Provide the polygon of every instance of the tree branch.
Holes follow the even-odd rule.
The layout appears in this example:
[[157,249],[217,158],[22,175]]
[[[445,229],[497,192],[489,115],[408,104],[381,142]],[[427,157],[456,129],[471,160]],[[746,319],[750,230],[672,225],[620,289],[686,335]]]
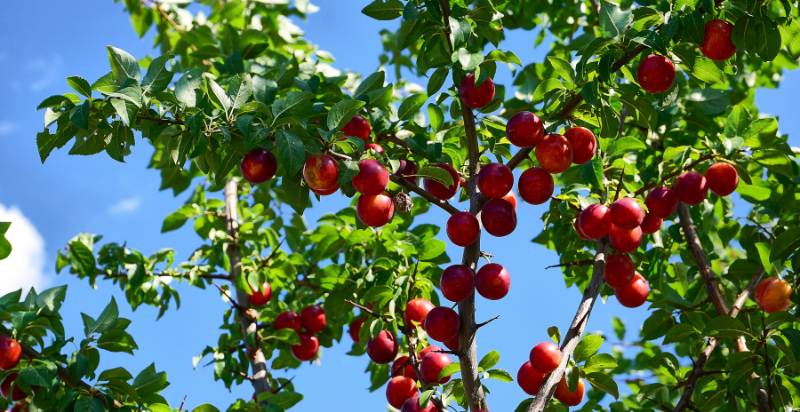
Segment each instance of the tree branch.
[[705,283],[708,293],[719,314],[726,315],[731,312],[720,291],[719,280],[713,272],[703,250],[688,206],[681,202],[678,207],[679,219],[685,237],[692,254]]
[[[239,320],[244,340],[248,343],[248,353],[253,371],[251,383],[257,395],[266,392],[272,392],[265,356],[259,343],[257,324],[256,319],[250,319],[242,313],[236,313]],[[228,233],[232,242],[227,244],[226,252],[229,260],[231,269],[229,279],[234,286],[241,270],[241,262],[238,232],[239,223],[238,218],[238,185],[236,179],[231,179],[226,182],[224,190],[226,218]],[[238,302],[247,302],[247,297],[246,291],[236,288]],[[253,336],[254,343],[249,342],[248,336]],[[236,304],[242,307],[241,303]]]
[[391,180],[405,189],[419,195],[432,204],[444,210],[450,214],[454,214],[459,212],[459,210],[446,201],[437,198],[430,193],[413,182],[398,175],[393,174],[389,176]]
[[575,315],[561,345],[562,358],[560,364],[548,377],[541,387],[526,412],[540,412],[544,410],[548,402],[554,394],[556,386],[562,378],[568,362],[580,340],[588,321],[595,302],[603,284],[606,259],[607,244],[605,240],[597,241],[597,253],[595,254],[591,280],[584,293]]
[[[716,348],[718,344],[717,338],[711,337],[700,356],[694,361],[694,365],[685,383],[685,388],[678,402],[672,412],[678,412],[682,411],[690,406],[691,397],[696,387],[697,381],[700,377],[704,375],[703,369],[710,356]],[[746,287],[736,298],[730,310],[726,315],[735,318],[739,313],[747,299],[763,276],[763,271],[759,271],[750,281]],[[737,351],[747,351],[747,347],[744,345],[743,336],[737,339]],[[759,411],[766,412],[766,411],[759,406]]]

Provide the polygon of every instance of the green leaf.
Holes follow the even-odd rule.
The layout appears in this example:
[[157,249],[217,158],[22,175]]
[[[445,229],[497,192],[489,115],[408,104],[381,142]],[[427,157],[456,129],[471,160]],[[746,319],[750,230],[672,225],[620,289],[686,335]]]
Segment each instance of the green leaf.
[[428,81],[427,88],[427,93],[430,97],[437,92],[441,88],[445,81],[449,73],[449,69],[445,67],[440,67],[434,71]]
[[714,83],[718,82],[722,79],[724,79],[724,74],[713,60],[703,57],[699,57],[698,56],[692,69],[692,75],[702,81],[709,83]]
[[737,188],[737,192],[746,200],[752,203],[756,203],[761,202],[768,200],[771,196],[773,192],[768,188],[760,186],[754,185],[750,185],[743,182],[740,182]]
[[291,92],[285,97],[277,100],[271,105],[273,116],[273,125],[283,116],[291,111],[311,98],[310,93],[300,92]]
[[486,372],[489,378],[492,379],[498,380],[502,382],[511,382],[514,380],[511,374],[505,370],[499,369],[491,369]]
[[12,246],[10,242],[6,239],[5,235],[11,224],[10,222],[0,222],[0,260],[7,258],[10,254],[12,250]]
[[[790,228],[777,236],[770,251],[770,260],[774,262],[783,260],[800,250],[800,228],[794,227],[795,228]],[[2,233],[2,229],[0,229],[0,233]]]
[[219,410],[214,406],[210,404],[202,404],[193,409],[192,412],[219,412]]
[[766,273],[772,273],[773,267],[770,258],[770,245],[764,242],[756,242],[754,246],[757,250],[762,267]]
[[90,396],[84,396],[82,395],[75,401],[74,408],[75,411],[90,412],[102,412],[106,411],[106,409],[102,402],[98,398]]
[[95,258],[90,248],[79,240],[75,240],[68,243],[69,251],[70,263],[75,273],[88,276],[94,274],[96,270]]
[[352,119],[352,117],[356,115],[365,104],[363,101],[347,98],[340,101],[335,104],[328,113],[327,118],[327,126],[329,130],[337,130],[343,126]]
[[444,121],[444,114],[441,108],[437,105],[433,104],[428,104],[428,115],[431,128],[435,131],[439,130],[442,125]]
[[53,312],[57,312],[60,308],[66,296],[67,285],[64,285],[56,287],[50,288],[43,291],[37,296],[37,306],[44,307]]
[[85,100],[81,105],[75,107],[70,111],[70,115],[69,119],[75,126],[81,129],[85,130],[89,128],[89,119],[91,107],[91,103],[89,100]]
[[581,166],[581,173],[584,179],[594,188],[598,190],[602,188],[604,183],[603,168],[603,162],[601,158],[595,156],[591,161],[586,163]]
[[446,186],[449,186],[453,184],[453,178],[451,174],[447,171],[442,168],[433,166],[425,166],[420,168],[416,175],[423,177],[428,177],[437,181],[441,183]]
[[628,26],[632,23],[632,10],[621,10],[619,6],[608,1],[603,1],[601,5],[600,14],[600,27],[604,34],[609,37],[616,37],[621,35],[626,31]]
[[582,338],[576,347],[573,355],[575,362],[580,362],[587,359],[598,351],[604,340],[601,335],[593,334],[588,334]]
[[449,377],[454,374],[458,372],[460,372],[460,363],[458,362],[453,362],[448,365],[442,369],[439,375],[440,381],[444,378]]
[[276,136],[277,159],[282,168],[286,171],[287,175],[294,175],[302,169],[305,158],[305,146],[302,140],[294,134],[286,129],[280,129]]
[[171,409],[168,405],[161,403],[154,403],[156,404],[151,404],[147,406],[148,411],[153,412],[173,412],[172,407]]
[[588,373],[597,372],[606,369],[613,369],[617,367],[617,362],[615,358],[609,354],[595,354],[587,360],[582,369],[584,373]]
[[103,333],[113,326],[117,322],[119,315],[119,311],[115,299],[112,297],[108,305],[103,310],[93,326],[86,334],[87,336],[93,333]]
[[398,111],[398,116],[400,120],[407,120],[413,117],[421,108],[424,104],[427,99],[427,95],[421,93],[417,93],[411,95],[404,100],[401,104]]
[[91,87],[87,80],[81,77],[77,76],[71,76],[67,78],[67,83],[75,90],[79,93],[87,97],[91,97],[92,91]]
[[377,20],[392,20],[401,16],[404,8],[403,3],[399,0],[374,0],[361,10],[362,13]]
[[139,395],[143,397],[159,392],[168,385],[166,372],[157,372],[154,364],[151,364],[139,373],[135,378],[132,385]]
[[359,98],[369,92],[376,89],[382,87],[385,81],[385,71],[379,71],[372,74],[363,80],[361,82],[353,94],[354,97]]
[[175,84],[175,94],[177,99],[187,107],[196,107],[196,91],[200,88],[202,77],[200,73],[195,71],[187,71]]
[[556,344],[560,344],[560,340],[561,338],[559,329],[555,326],[549,326],[547,330],[548,335]]
[[209,96],[211,100],[217,103],[227,113],[229,112],[233,104],[230,97],[225,91],[214,79],[208,78],[207,80],[208,86],[211,92]]
[[433,260],[441,255],[445,252],[446,248],[446,244],[440,240],[432,238],[425,240],[423,247],[419,254],[419,261],[429,261]]
[[113,75],[114,78],[118,84],[123,84],[126,80],[131,79],[139,81],[141,77],[140,68],[135,58],[127,52],[121,49],[111,46],[107,46],[107,52]]
[[499,352],[493,350],[485,355],[483,357],[479,362],[479,368],[482,368],[484,370],[488,370],[493,367],[499,362],[500,356]]
[[743,323],[737,319],[726,316],[719,316],[712,319],[707,323],[703,335],[710,336],[728,338],[736,338],[743,335],[751,336]]
[[586,378],[593,387],[599,390],[607,393],[611,395],[616,399],[619,398],[619,392],[618,387],[616,383],[609,375],[603,373],[597,372],[586,374]]
[[617,338],[621,341],[623,341],[625,336],[626,330],[625,324],[623,322],[620,318],[616,316],[612,318],[612,328]]
[[151,62],[146,73],[141,85],[145,93],[151,93],[163,91],[169,84],[173,77],[173,73],[167,69],[166,64],[171,58],[171,55],[162,55]]

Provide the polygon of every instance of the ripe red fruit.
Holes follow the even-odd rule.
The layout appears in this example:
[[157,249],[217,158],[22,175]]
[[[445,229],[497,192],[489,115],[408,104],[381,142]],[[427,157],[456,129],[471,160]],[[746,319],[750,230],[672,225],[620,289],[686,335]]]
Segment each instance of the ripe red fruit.
[[547,202],[551,197],[554,191],[554,181],[551,175],[544,169],[538,167],[534,167],[526,170],[521,174],[518,180],[518,188],[521,198],[528,203],[537,205]]
[[303,175],[305,181],[308,187],[319,194],[329,194],[335,191],[338,187],[338,176],[339,174],[337,161],[329,155],[323,154],[317,154],[309,157],[304,164]]
[[541,342],[534,347],[530,352],[530,363],[535,369],[544,374],[548,374],[558,367],[562,359],[562,355],[561,351],[557,346],[550,342]]
[[555,397],[564,404],[570,406],[575,406],[581,403],[584,395],[585,387],[583,380],[579,378],[575,391],[570,391],[567,382],[563,376],[561,380],[557,385],[555,393]]
[[371,152],[377,154],[383,154],[385,151],[382,146],[376,143],[368,143],[365,147],[366,152]]
[[366,143],[368,142],[372,129],[369,120],[366,119],[360,116],[355,116],[342,128],[342,132],[347,136],[360,138]]
[[586,240],[593,240],[587,236],[580,228],[578,224],[578,219],[576,219],[573,223],[573,227],[575,231],[581,239]]
[[364,224],[373,227],[380,227],[391,221],[394,213],[394,203],[391,197],[384,194],[376,195],[361,195],[357,202],[356,211],[359,218]]
[[300,333],[299,336],[300,341],[297,345],[292,345],[291,350],[294,356],[301,361],[307,361],[315,358],[319,349],[319,342],[317,337],[306,333]]
[[583,235],[592,240],[596,240],[606,236],[609,232],[611,224],[609,210],[605,205],[599,204],[592,204],[580,212],[577,219],[577,226]]
[[546,135],[543,139],[536,147],[535,152],[536,157],[541,167],[550,173],[554,174],[563,172],[569,168],[573,161],[573,152],[569,141],[563,136],[555,133]]
[[672,61],[666,57],[654,54],[650,54],[641,61],[637,71],[637,80],[642,88],[646,91],[652,93],[661,93],[670,89],[675,79],[675,67]]
[[398,349],[398,345],[395,336],[390,331],[382,330],[372,339],[367,344],[367,353],[374,363],[385,364],[391,362],[396,356]]
[[501,265],[494,263],[489,263],[480,268],[477,273],[475,279],[475,286],[479,294],[485,298],[493,300],[497,300],[503,298],[509,291],[511,282],[509,272]]
[[447,200],[454,196],[459,187],[460,182],[460,178],[457,172],[450,164],[444,163],[434,165],[445,170],[452,176],[452,182],[449,186],[445,186],[441,183],[431,178],[423,178],[423,184],[424,188],[435,197],[442,200]]
[[243,158],[240,166],[243,176],[251,183],[256,184],[261,183],[270,179],[274,176],[277,168],[277,164],[276,159],[272,153],[262,148],[257,148],[248,152]]
[[291,310],[286,312],[282,312],[276,316],[273,326],[275,330],[288,329],[292,329],[298,332],[302,329],[302,321],[299,315]]
[[304,308],[300,314],[302,325],[308,333],[314,334],[324,329],[327,325],[326,315],[323,309],[318,305],[313,305]]
[[434,306],[429,300],[420,298],[413,298],[407,304],[404,313],[404,321],[409,326],[415,323],[422,324],[430,311]]
[[432,309],[428,314],[424,323],[424,329],[431,338],[441,342],[444,342],[458,335],[460,328],[460,317],[455,311],[447,307],[440,306]]
[[715,19],[706,23],[703,42],[701,46],[701,50],[704,55],[714,60],[723,61],[728,59],[736,53],[736,47],[732,40],[732,33],[735,25],[720,19]]
[[627,307],[637,307],[643,304],[647,299],[650,290],[649,285],[645,278],[640,273],[635,273],[629,282],[622,286],[615,289],[615,294],[620,304]]
[[359,162],[359,173],[354,176],[352,180],[353,187],[362,194],[367,195],[377,195],[384,192],[389,182],[389,174],[385,167],[376,160],[372,159],[364,159]]
[[792,293],[792,287],[785,281],[777,277],[772,277],[762,280],[758,285],[755,292],[755,301],[762,310],[768,313],[773,313],[787,310],[791,304],[790,298]]
[[677,195],[674,191],[662,186],[654,189],[649,193],[645,201],[645,203],[650,213],[662,218],[666,218],[675,213],[678,203],[678,199]]
[[397,175],[413,180],[417,179],[415,176],[418,172],[418,168],[416,164],[412,161],[404,159],[400,159],[399,162],[399,167],[396,173]]
[[642,230],[638,226],[633,229],[624,229],[612,224],[609,231],[609,236],[611,244],[617,251],[627,253],[635,251],[640,245],[642,238]]
[[475,75],[471,73],[465,75],[461,82],[460,88],[459,92],[464,105],[472,109],[478,109],[488,105],[494,99],[495,93],[495,86],[493,81],[491,78],[487,78],[479,85],[475,85]]
[[419,351],[417,358],[420,362],[422,358],[428,353],[434,352],[443,350],[439,346],[433,345],[429,345]]
[[11,373],[5,378],[0,386],[0,394],[4,398],[8,399],[10,393],[12,401],[19,401],[25,398],[26,395],[19,387],[15,386],[11,391],[11,386],[15,381],[19,375],[16,373]]
[[250,304],[257,307],[265,305],[269,301],[271,297],[272,292],[271,287],[266,281],[262,286],[261,290],[253,290],[251,294],[248,295],[248,300]]
[[644,218],[645,214],[644,210],[636,200],[629,197],[616,200],[609,209],[609,214],[612,224],[620,228],[627,229],[633,229],[641,224]]
[[540,118],[531,112],[525,111],[521,111],[511,117],[506,126],[506,135],[510,142],[516,146],[524,148],[528,148],[536,146],[544,137],[545,131],[543,124]]
[[587,162],[593,158],[597,147],[597,141],[593,132],[587,128],[581,127],[572,127],[566,131],[564,135],[569,142],[572,150],[573,158],[573,163],[578,164],[582,164]]
[[439,352],[429,352],[422,357],[420,364],[420,370],[423,380],[428,383],[435,384],[441,384],[445,383],[449,380],[449,376],[441,379],[439,378],[442,370],[447,366],[453,362],[447,354]]
[[492,199],[502,198],[505,195],[512,189],[514,177],[510,169],[502,163],[491,163],[482,167],[477,177],[477,185],[482,194],[486,197]]
[[0,370],[7,370],[16,367],[20,360],[22,352],[21,346],[17,340],[4,335],[0,335]]
[[327,189],[317,190],[319,189],[313,189],[312,187],[311,191],[320,196],[323,196],[332,194],[336,192],[339,188],[338,183],[337,184]]
[[526,361],[519,369],[517,375],[517,381],[520,387],[529,395],[536,395],[547,376],[533,367],[530,361]]
[[735,167],[728,163],[720,162],[711,165],[704,174],[707,181],[709,189],[719,196],[726,196],[735,191],[738,185],[739,178]]
[[452,351],[458,351],[460,348],[459,336],[457,335],[443,342],[446,347]]
[[501,199],[506,201],[511,204],[515,211],[516,211],[517,206],[517,202],[516,197],[512,189],[507,194],[502,197]]
[[474,290],[474,272],[468,267],[464,265],[451,265],[442,272],[440,279],[440,288],[445,298],[455,302],[459,302],[470,296]]
[[396,376],[391,378],[386,388],[386,396],[389,403],[391,405],[395,408],[400,408],[406,400],[414,397],[418,391],[417,385],[414,379],[403,376]]
[[418,395],[414,397],[409,399],[404,402],[400,412],[441,412],[440,410],[433,402],[429,401],[425,407],[421,407],[419,404],[419,400]]
[[642,232],[648,234],[653,234],[659,230],[663,222],[662,218],[658,217],[651,213],[648,213],[645,217],[641,225]]
[[513,205],[508,201],[501,199],[491,199],[483,207],[480,215],[482,224],[486,231],[494,236],[500,237],[505,236],[513,232],[516,227],[517,221],[516,213]]
[[349,324],[348,329],[348,333],[352,340],[356,343],[360,343],[360,331],[365,320],[362,316],[362,318],[358,318],[354,320]]
[[468,212],[462,211],[449,216],[446,227],[446,231],[449,239],[455,244],[462,247],[470,245],[474,243],[479,239],[480,233],[480,226],[476,217]]
[[416,379],[416,373],[413,365],[408,355],[402,355],[404,356],[397,357],[392,364],[390,369],[392,377],[399,376],[404,376],[409,378]]
[[630,257],[626,254],[612,254],[607,257],[604,274],[604,278],[607,284],[613,288],[622,286],[628,283],[632,278],[635,271],[635,267]]
[[708,189],[708,184],[706,179],[702,174],[691,171],[681,174],[677,179],[673,188],[679,200],[689,205],[695,205],[701,203],[707,195]]

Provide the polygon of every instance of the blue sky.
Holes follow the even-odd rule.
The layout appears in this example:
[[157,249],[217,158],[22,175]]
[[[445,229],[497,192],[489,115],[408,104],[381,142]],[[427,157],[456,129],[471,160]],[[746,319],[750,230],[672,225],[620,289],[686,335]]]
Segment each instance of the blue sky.
[[[132,312],[114,286],[102,283],[94,290],[69,275],[54,275],[55,252],[79,231],[103,234],[106,240],[123,242],[149,253],[166,246],[176,248],[183,259],[199,242],[190,229],[160,235],[161,219],[184,201],[158,189],[159,175],[145,168],[151,150],[140,140],[126,164],[120,164],[103,155],[88,157],[67,156],[66,151],[55,152],[44,166],[39,162],[34,134],[41,129],[43,115],[34,108],[45,97],[68,90],[64,77],[78,74],[92,81],[108,71],[105,45],[112,44],[140,57],[152,52],[150,39],[137,39],[120,4],[107,0],[72,2],[32,0],[17,2],[0,15],[0,38],[7,39],[0,47],[0,88],[4,93],[0,108],[0,214],[15,208],[12,242],[16,235],[15,261],[0,263],[0,287],[14,281],[23,284],[69,284],[68,298],[63,311],[68,334],[79,335],[82,330],[79,312],[97,315],[113,295],[121,304],[123,315],[134,320],[131,329],[140,347],[134,356],[103,353],[101,369],[122,366],[137,372],[153,362],[168,373],[171,385],[164,393],[173,405],[179,404],[185,395],[189,406],[210,402],[222,408],[238,397],[250,397],[250,385],[234,388],[232,393],[213,380],[211,368],[192,369],[191,358],[216,340],[221,314],[226,307],[214,291],[182,287],[183,304],[179,311],[172,311],[156,322],[156,312],[146,307]],[[519,224],[514,234],[501,239],[489,238],[482,247],[495,253],[495,261],[505,265],[512,275],[511,294],[497,303],[478,298],[478,320],[500,314],[501,318],[478,334],[479,355],[494,349],[501,352],[500,366],[514,374],[532,346],[546,338],[546,328],[554,324],[565,331],[581,293],[575,288],[565,289],[560,272],[543,268],[558,261],[554,253],[529,242],[541,228],[542,206],[519,205]],[[307,397],[294,410],[301,412],[325,410],[334,405],[346,405],[349,411],[386,410],[383,390],[367,393],[366,359],[346,356],[352,342],[346,337],[337,347],[324,349],[320,365],[306,365],[284,376],[295,377],[296,388]],[[339,67],[370,74],[377,68],[382,24],[359,14],[364,2],[315,0],[321,11],[300,24],[311,40],[335,55]],[[758,99],[763,111],[781,116],[780,130],[791,135],[795,147],[800,126],[793,97],[800,94],[800,75],[790,73],[780,90],[759,91]],[[623,317],[629,331],[636,331],[644,318],[645,309],[624,309],[614,299],[597,305],[587,330],[610,330],[611,316]],[[515,383],[501,384],[490,381],[492,410],[511,411],[524,396]],[[505,43],[526,63],[542,58],[544,50],[533,50],[534,35],[517,32]],[[339,210],[343,199],[318,205],[305,216],[310,223],[327,210]],[[424,220],[444,224],[445,215],[435,210]],[[498,69],[500,83],[509,83],[510,75]],[[461,250],[450,248],[450,256],[458,256]]]

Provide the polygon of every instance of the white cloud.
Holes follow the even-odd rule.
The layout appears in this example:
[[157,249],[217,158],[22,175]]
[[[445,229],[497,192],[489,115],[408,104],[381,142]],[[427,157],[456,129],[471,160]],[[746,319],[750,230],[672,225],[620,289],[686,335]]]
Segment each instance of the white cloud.
[[123,214],[127,214],[132,213],[139,209],[141,205],[141,199],[137,196],[133,196],[131,197],[125,198],[110,206],[107,212],[114,215]]
[[0,203],[0,221],[12,222],[6,236],[12,246],[11,254],[5,259],[0,261],[0,295],[21,288],[26,291],[33,286],[38,292],[49,283],[44,273],[45,253],[45,245],[44,240],[36,228],[18,208],[5,206]]
[[39,92],[45,89],[54,83],[60,76],[62,64],[62,59],[60,55],[54,55],[48,58],[39,58],[29,61],[26,66],[27,71],[35,78],[29,83],[30,90],[34,92]]
[[17,125],[14,123],[9,121],[1,120],[0,121],[0,137],[6,136],[9,135],[17,129]]

